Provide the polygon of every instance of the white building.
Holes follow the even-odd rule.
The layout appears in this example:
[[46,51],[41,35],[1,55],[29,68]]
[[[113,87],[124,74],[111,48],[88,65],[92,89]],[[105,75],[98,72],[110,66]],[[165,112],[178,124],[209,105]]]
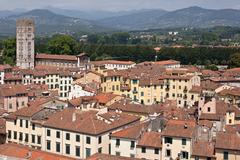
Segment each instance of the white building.
[[192,151],[192,144],[195,133],[195,122],[190,120],[184,120],[186,121],[180,120],[169,120],[166,127],[163,131],[162,134],[162,160],[167,160],[180,158],[178,159],[190,159]]
[[117,131],[139,121],[140,118],[136,116],[132,116],[122,113],[109,112],[105,113],[99,113],[95,111],[91,111],[83,112],[77,109],[69,108],[56,112],[51,111],[50,108],[45,108],[37,107],[29,108],[20,110],[15,113],[8,116],[6,124],[7,136],[7,142],[14,142],[20,144],[25,145],[36,148],[49,152],[70,157],[75,158],[81,159],[86,158],[96,153],[103,153],[108,154],[110,149],[110,141],[109,136],[112,132]]
[[91,88],[86,85],[78,83],[74,83],[73,85],[72,83],[72,89],[70,93],[69,94],[69,99],[71,99],[79,97],[87,96],[91,96],[95,95],[94,91],[92,91],[89,89]]

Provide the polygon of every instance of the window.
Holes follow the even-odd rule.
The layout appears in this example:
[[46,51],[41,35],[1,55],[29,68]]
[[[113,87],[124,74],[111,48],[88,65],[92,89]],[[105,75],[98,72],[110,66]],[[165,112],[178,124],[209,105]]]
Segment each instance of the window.
[[47,131],[47,136],[51,136],[51,132],[48,128]]
[[159,149],[157,148],[154,149],[154,154],[159,154]]
[[144,96],[144,92],[141,92],[141,96]]
[[142,153],[146,153],[146,148],[144,147],[142,147],[141,150]]
[[8,130],[8,139],[11,139],[11,130]]
[[102,147],[101,147],[99,148],[98,149],[98,153],[102,153]]
[[75,151],[76,156],[79,157],[80,157],[80,147],[78,146],[76,146]]
[[122,154],[120,152],[116,152],[116,156],[120,156]]
[[28,134],[25,134],[25,142],[28,142]]
[[35,135],[32,135],[32,143],[35,143]]
[[23,122],[21,118],[20,120],[20,127],[22,127],[22,122]]
[[224,160],[228,160],[228,152],[225,151],[223,154],[224,154]]
[[60,152],[60,143],[58,142],[56,142],[56,152]]
[[25,124],[26,128],[28,128],[28,121],[27,119]]
[[165,137],[165,145],[167,143],[172,144],[172,138],[168,137]]
[[182,139],[182,145],[186,145],[186,139]]
[[51,141],[47,140],[47,150],[51,150]]
[[37,144],[41,144],[41,136],[37,136]]
[[19,135],[19,140],[22,141],[23,139],[23,133],[20,132]]
[[70,140],[70,133],[66,133],[66,140]]
[[86,157],[92,156],[91,155],[91,149],[90,148],[86,148]]
[[91,138],[90,137],[86,137],[86,142],[87,144],[91,144]]
[[138,80],[134,79],[136,80],[132,80],[133,85],[134,84],[137,84],[138,82]]
[[80,135],[76,135],[76,142],[80,142]]
[[36,124],[32,123],[32,130],[35,130],[35,125]]
[[171,157],[171,150],[167,149],[166,152],[166,157]]
[[60,138],[60,132],[58,131],[56,131],[56,138]]
[[209,113],[211,110],[211,108],[209,106],[207,110],[208,110]]
[[232,122],[231,118],[230,120],[229,118],[229,124],[233,123]]
[[182,159],[188,159],[188,152],[182,151],[181,154]]
[[14,125],[18,124],[17,123],[17,120],[14,120]]
[[102,142],[102,137],[100,137],[102,136],[98,137],[98,144],[101,144]]
[[116,146],[120,146],[120,139],[116,139]]
[[14,138],[16,141],[17,137],[17,133],[18,132],[14,131]]
[[134,148],[135,146],[135,141],[131,141],[131,146],[129,147]]
[[197,156],[196,155],[195,160],[199,160],[199,157]]

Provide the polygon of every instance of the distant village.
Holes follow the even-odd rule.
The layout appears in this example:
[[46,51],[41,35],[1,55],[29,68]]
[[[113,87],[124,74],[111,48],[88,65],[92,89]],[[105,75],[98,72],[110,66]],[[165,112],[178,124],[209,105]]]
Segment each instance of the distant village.
[[[206,70],[192,65],[181,65],[181,61],[169,60],[137,63],[130,61],[106,60],[102,61],[91,61],[87,53],[80,53],[76,56],[41,53],[34,54],[34,36],[35,26],[33,20],[21,19],[17,21],[16,32],[17,45],[16,66],[0,65],[0,159],[45,159],[69,160],[74,159],[99,160],[220,160],[240,160],[240,68],[228,69],[224,68],[219,71]],[[170,34],[178,34],[174,32]]]

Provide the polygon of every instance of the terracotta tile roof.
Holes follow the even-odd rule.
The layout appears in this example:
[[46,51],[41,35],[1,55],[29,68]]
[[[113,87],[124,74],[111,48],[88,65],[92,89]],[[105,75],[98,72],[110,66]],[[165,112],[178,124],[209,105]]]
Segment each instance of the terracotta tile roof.
[[[44,126],[49,127],[62,129],[91,135],[98,135],[126,125],[139,121],[140,117],[135,116],[131,116],[127,114],[121,113],[114,113],[114,114],[110,112],[104,114],[110,114],[112,115],[110,120],[107,120],[100,116],[102,115],[97,113],[96,111],[87,111],[85,112],[81,111],[71,108],[67,108],[62,111],[54,114],[44,123]],[[76,115],[76,119],[74,121],[73,118],[74,115]]]
[[44,59],[59,60],[74,61],[77,61],[77,57],[73,55],[64,55],[50,54],[40,53],[42,54],[36,54],[36,57],[34,58],[39,59]]
[[137,145],[137,146],[141,146],[153,148],[162,148],[161,137],[161,133],[159,132],[149,131],[151,132],[145,132],[141,137]]
[[201,86],[203,90],[207,90],[216,91],[214,90],[221,86],[222,85],[208,80],[206,81],[201,81]]
[[0,134],[6,134],[6,120],[4,118],[0,118]]
[[171,60],[166,60],[154,62],[154,64],[161,65],[173,65],[180,64],[180,62],[175,60],[173,60],[169,59]]
[[240,151],[240,137],[239,135],[235,133],[235,134],[220,132],[221,133],[217,133],[216,140],[216,144],[215,148],[217,149],[232,150]]
[[202,120],[216,121],[220,121],[222,117],[223,119],[223,116],[221,115],[214,114],[202,113],[199,119]]
[[208,157],[215,157],[214,152],[214,144],[210,142],[206,141],[199,140],[194,142],[193,143],[192,154],[193,156]]
[[200,120],[199,123],[200,126],[205,126],[209,128],[212,128],[213,126],[213,122],[212,122],[208,120]]
[[139,81],[139,86],[147,86],[152,85],[150,86],[155,85],[159,85],[164,84],[164,81],[161,79],[156,78],[158,77],[144,77],[146,78],[141,78]]
[[176,137],[193,138],[193,137],[195,133],[196,125],[195,121],[185,120],[169,120],[165,129],[163,130],[162,135],[165,136]]
[[[44,160],[73,160],[73,158],[71,158],[55,154],[38,150],[37,150],[20,145],[11,143],[8,143],[0,145],[0,155],[11,157],[13,157],[23,159],[35,160],[39,159]],[[27,157],[29,152],[31,152],[31,157],[29,158]]]
[[7,96],[17,96],[19,94],[27,94],[27,87],[24,85],[18,84],[20,85],[1,85],[0,88],[0,96],[6,97]]
[[232,77],[225,77],[227,76],[223,77],[211,78],[209,79],[213,82],[220,83],[235,82],[240,82],[240,79],[239,79]]
[[225,89],[223,90],[218,93],[220,96],[240,96],[240,88],[238,87],[234,87],[236,88],[229,89]]
[[0,71],[3,71],[7,69],[12,69],[12,67],[10,65],[6,64],[4,65],[0,65]]
[[102,61],[91,61],[91,65],[92,64],[96,66],[98,66],[108,64],[112,64],[127,65],[132,65],[136,63],[132,61],[124,61],[110,60],[104,60]]
[[83,96],[85,97],[81,97],[70,100],[69,102],[72,106],[77,107],[85,102],[89,103],[92,102],[97,102],[97,99],[94,98],[94,96]]
[[134,125],[124,129],[116,132],[112,134],[111,133],[111,137],[119,138],[132,139],[137,140],[141,134],[142,134],[144,130],[146,130],[149,123],[147,122],[143,123],[136,124]]
[[87,160],[140,160],[142,159],[134,158],[124,157],[111,155],[105,154],[103,154],[97,153],[87,158]]
[[202,87],[200,86],[192,86],[191,90],[188,92],[195,93],[199,93],[199,95],[202,91]]
[[225,129],[227,133],[233,133],[234,134],[238,132],[240,133],[240,124],[236,124],[234,125],[225,125]]
[[226,70],[222,75],[224,76],[228,76],[230,77],[239,76],[240,74],[240,68],[234,68]]
[[220,75],[220,73],[215,71],[209,70],[201,70],[202,76],[207,77],[219,77]]
[[27,117],[31,117],[35,114],[44,109],[44,105],[41,105],[48,102],[54,100],[54,98],[49,97],[47,98],[38,98],[33,101],[30,101],[28,105],[28,106],[22,108],[12,113],[5,118],[14,119],[18,116]]
[[95,96],[93,97],[98,100],[99,103],[104,104],[108,103],[110,101],[119,96],[120,95],[118,95],[111,93],[100,93]]
[[124,104],[126,103],[124,102],[116,102],[107,108],[110,110],[114,110],[112,111],[119,110],[120,110],[127,113],[132,113],[146,115],[155,113],[159,113],[162,112],[163,108],[163,105],[159,104],[149,106],[137,104],[129,103]]

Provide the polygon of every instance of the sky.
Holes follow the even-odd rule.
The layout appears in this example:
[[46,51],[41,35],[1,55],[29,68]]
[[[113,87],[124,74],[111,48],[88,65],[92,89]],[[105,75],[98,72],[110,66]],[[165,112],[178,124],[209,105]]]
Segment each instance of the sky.
[[240,0],[0,0],[0,10],[11,10],[16,8],[33,9],[40,8],[44,8],[48,6],[59,8],[67,9],[86,10],[100,10],[113,11],[130,10],[147,9],[158,8],[168,10],[174,10],[191,6],[197,6],[205,8],[217,9],[230,8],[236,9],[240,9]]

